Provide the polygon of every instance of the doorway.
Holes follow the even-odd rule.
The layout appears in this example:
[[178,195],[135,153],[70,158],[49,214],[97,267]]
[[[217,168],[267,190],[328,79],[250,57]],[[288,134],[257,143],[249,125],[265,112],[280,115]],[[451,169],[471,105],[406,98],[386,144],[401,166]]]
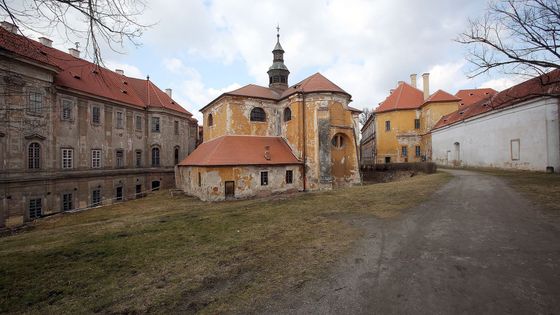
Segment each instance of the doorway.
[[235,185],[234,181],[226,181],[225,184],[225,196],[226,200],[235,198]]

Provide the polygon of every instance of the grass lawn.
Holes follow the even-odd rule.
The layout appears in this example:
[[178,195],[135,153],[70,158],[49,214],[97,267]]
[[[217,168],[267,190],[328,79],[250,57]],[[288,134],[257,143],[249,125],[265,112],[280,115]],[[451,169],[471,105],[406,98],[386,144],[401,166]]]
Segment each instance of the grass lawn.
[[551,210],[560,216],[560,174],[556,173],[550,174],[542,172],[518,171],[512,171],[489,169],[477,169],[477,171],[502,178],[504,180],[512,187],[545,209]]
[[451,177],[446,173],[438,173],[433,175],[423,175],[396,182],[348,188],[329,192],[301,194],[258,200],[206,203],[184,196],[172,196],[164,191],[142,199],[79,213],[48,218],[35,223],[31,230],[16,235],[0,238],[0,313],[129,313],[192,313],[247,312],[277,292],[300,286],[305,282],[321,275],[335,259],[345,253],[362,232],[346,223],[345,216],[357,214],[389,218],[427,198]]

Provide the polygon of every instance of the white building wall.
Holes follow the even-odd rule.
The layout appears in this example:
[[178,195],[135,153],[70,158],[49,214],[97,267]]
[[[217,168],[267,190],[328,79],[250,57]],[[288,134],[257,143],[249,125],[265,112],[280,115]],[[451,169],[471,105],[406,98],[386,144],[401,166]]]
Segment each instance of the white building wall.
[[[433,161],[440,165],[458,166],[491,167],[509,169],[516,169],[544,171],[549,167],[554,167],[555,172],[560,172],[560,141],[558,100],[553,98],[540,98],[511,107],[481,115],[432,132],[432,139]],[[519,146],[519,157],[515,150],[518,142]]]

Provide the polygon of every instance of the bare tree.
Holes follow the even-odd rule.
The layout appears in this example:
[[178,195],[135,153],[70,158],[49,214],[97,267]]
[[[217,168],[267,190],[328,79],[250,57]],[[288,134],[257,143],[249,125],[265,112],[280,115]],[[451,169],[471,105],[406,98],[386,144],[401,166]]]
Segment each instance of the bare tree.
[[359,117],[359,122],[362,126],[365,125],[366,122],[373,113],[369,108],[365,107],[366,108],[363,108],[362,112]]
[[138,46],[137,40],[148,26],[137,21],[145,8],[145,0],[0,0],[0,17],[21,28],[27,29],[40,33],[62,29],[67,40],[71,41],[76,38],[85,40],[84,50],[91,56],[95,64],[103,64],[101,48],[103,42],[112,50],[118,52],[128,42]]
[[560,67],[560,0],[496,0],[489,3],[488,10],[483,17],[469,21],[469,27],[464,33],[460,34],[456,41],[469,46],[469,52],[466,59],[474,66],[469,74],[471,78],[495,69],[507,74],[540,75]]

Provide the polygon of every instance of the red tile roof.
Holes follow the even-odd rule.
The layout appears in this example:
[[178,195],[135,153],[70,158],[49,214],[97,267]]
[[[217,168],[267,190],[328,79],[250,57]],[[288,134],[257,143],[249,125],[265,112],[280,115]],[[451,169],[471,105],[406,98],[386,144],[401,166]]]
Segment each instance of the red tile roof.
[[398,86],[375,110],[376,113],[391,111],[395,110],[416,109],[420,107],[424,103],[424,99],[423,92],[416,88],[402,81]]
[[174,101],[169,95],[157,87],[152,81],[148,80],[134,78],[130,77],[122,76],[125,81],[136,91],[142,102],[150,107],[154,107],[163,108],[184,113],[192,117],[192,114],[186,110],[181,106]]
[[532,99],[546,96],[560,98],[560,70],[555,70],[548,73],[521,83],[496,94],[491,99],[485,99],[470,105],[462,107],[457,111],[442,117],[434,127],[433,130],[447,126],[490,111],[507,107]]
[[498,92],[491,88],[482,88],[478,89],[466,89],[460,90],[454,95],[461,99],[460,106],[468,106],[472,104],[476,103],[484,99],[487,99],[493,96]]
[[212,101],[207,105],[203,107],[200,111],[202,111],[226,95],[238,96],[242,96],[278,101],[288,97],[299,92],[309,93],[324,92],[332,92],[344,94],[351,98],[351,95],[319,73],[315,73],[315,74],[290,87],[280,94],[276,91],[267,87],[251,84],[245,86],[230,92],[224,93]]
[[424,104],[432,102],[445,102],[456,101],[460,101],[460,98],[457,97],[451,94],[440,89],[441,90],[438,90],[428,97],[424,103]]
[[[222,166],[245,165],[280,165],[303,164],[294,155],[288,145],[282,137],[248,136],[223,136],[203,143],[187,157],[178,164],[182,166]],[[265,157],[266,146],[268,147],[269,159]]]
[[130,78],[94,64],[86,60],[74,57],[69,54],[45,45],[20,35],[15,34],[0,27],[0,52],[7,52],[33,62],[52,67],[56,74],[53,82],[60,87],[67,88],[131,105],[146,108],[147,106],[162,107],[193,116],[189,112],[171,100],[163,91],[151,84],[150,93],[157,101],[152,104],[146,103],[144,97],[147,93],[148,85],[136,84],[138,80],[145,82],[145,80]]

